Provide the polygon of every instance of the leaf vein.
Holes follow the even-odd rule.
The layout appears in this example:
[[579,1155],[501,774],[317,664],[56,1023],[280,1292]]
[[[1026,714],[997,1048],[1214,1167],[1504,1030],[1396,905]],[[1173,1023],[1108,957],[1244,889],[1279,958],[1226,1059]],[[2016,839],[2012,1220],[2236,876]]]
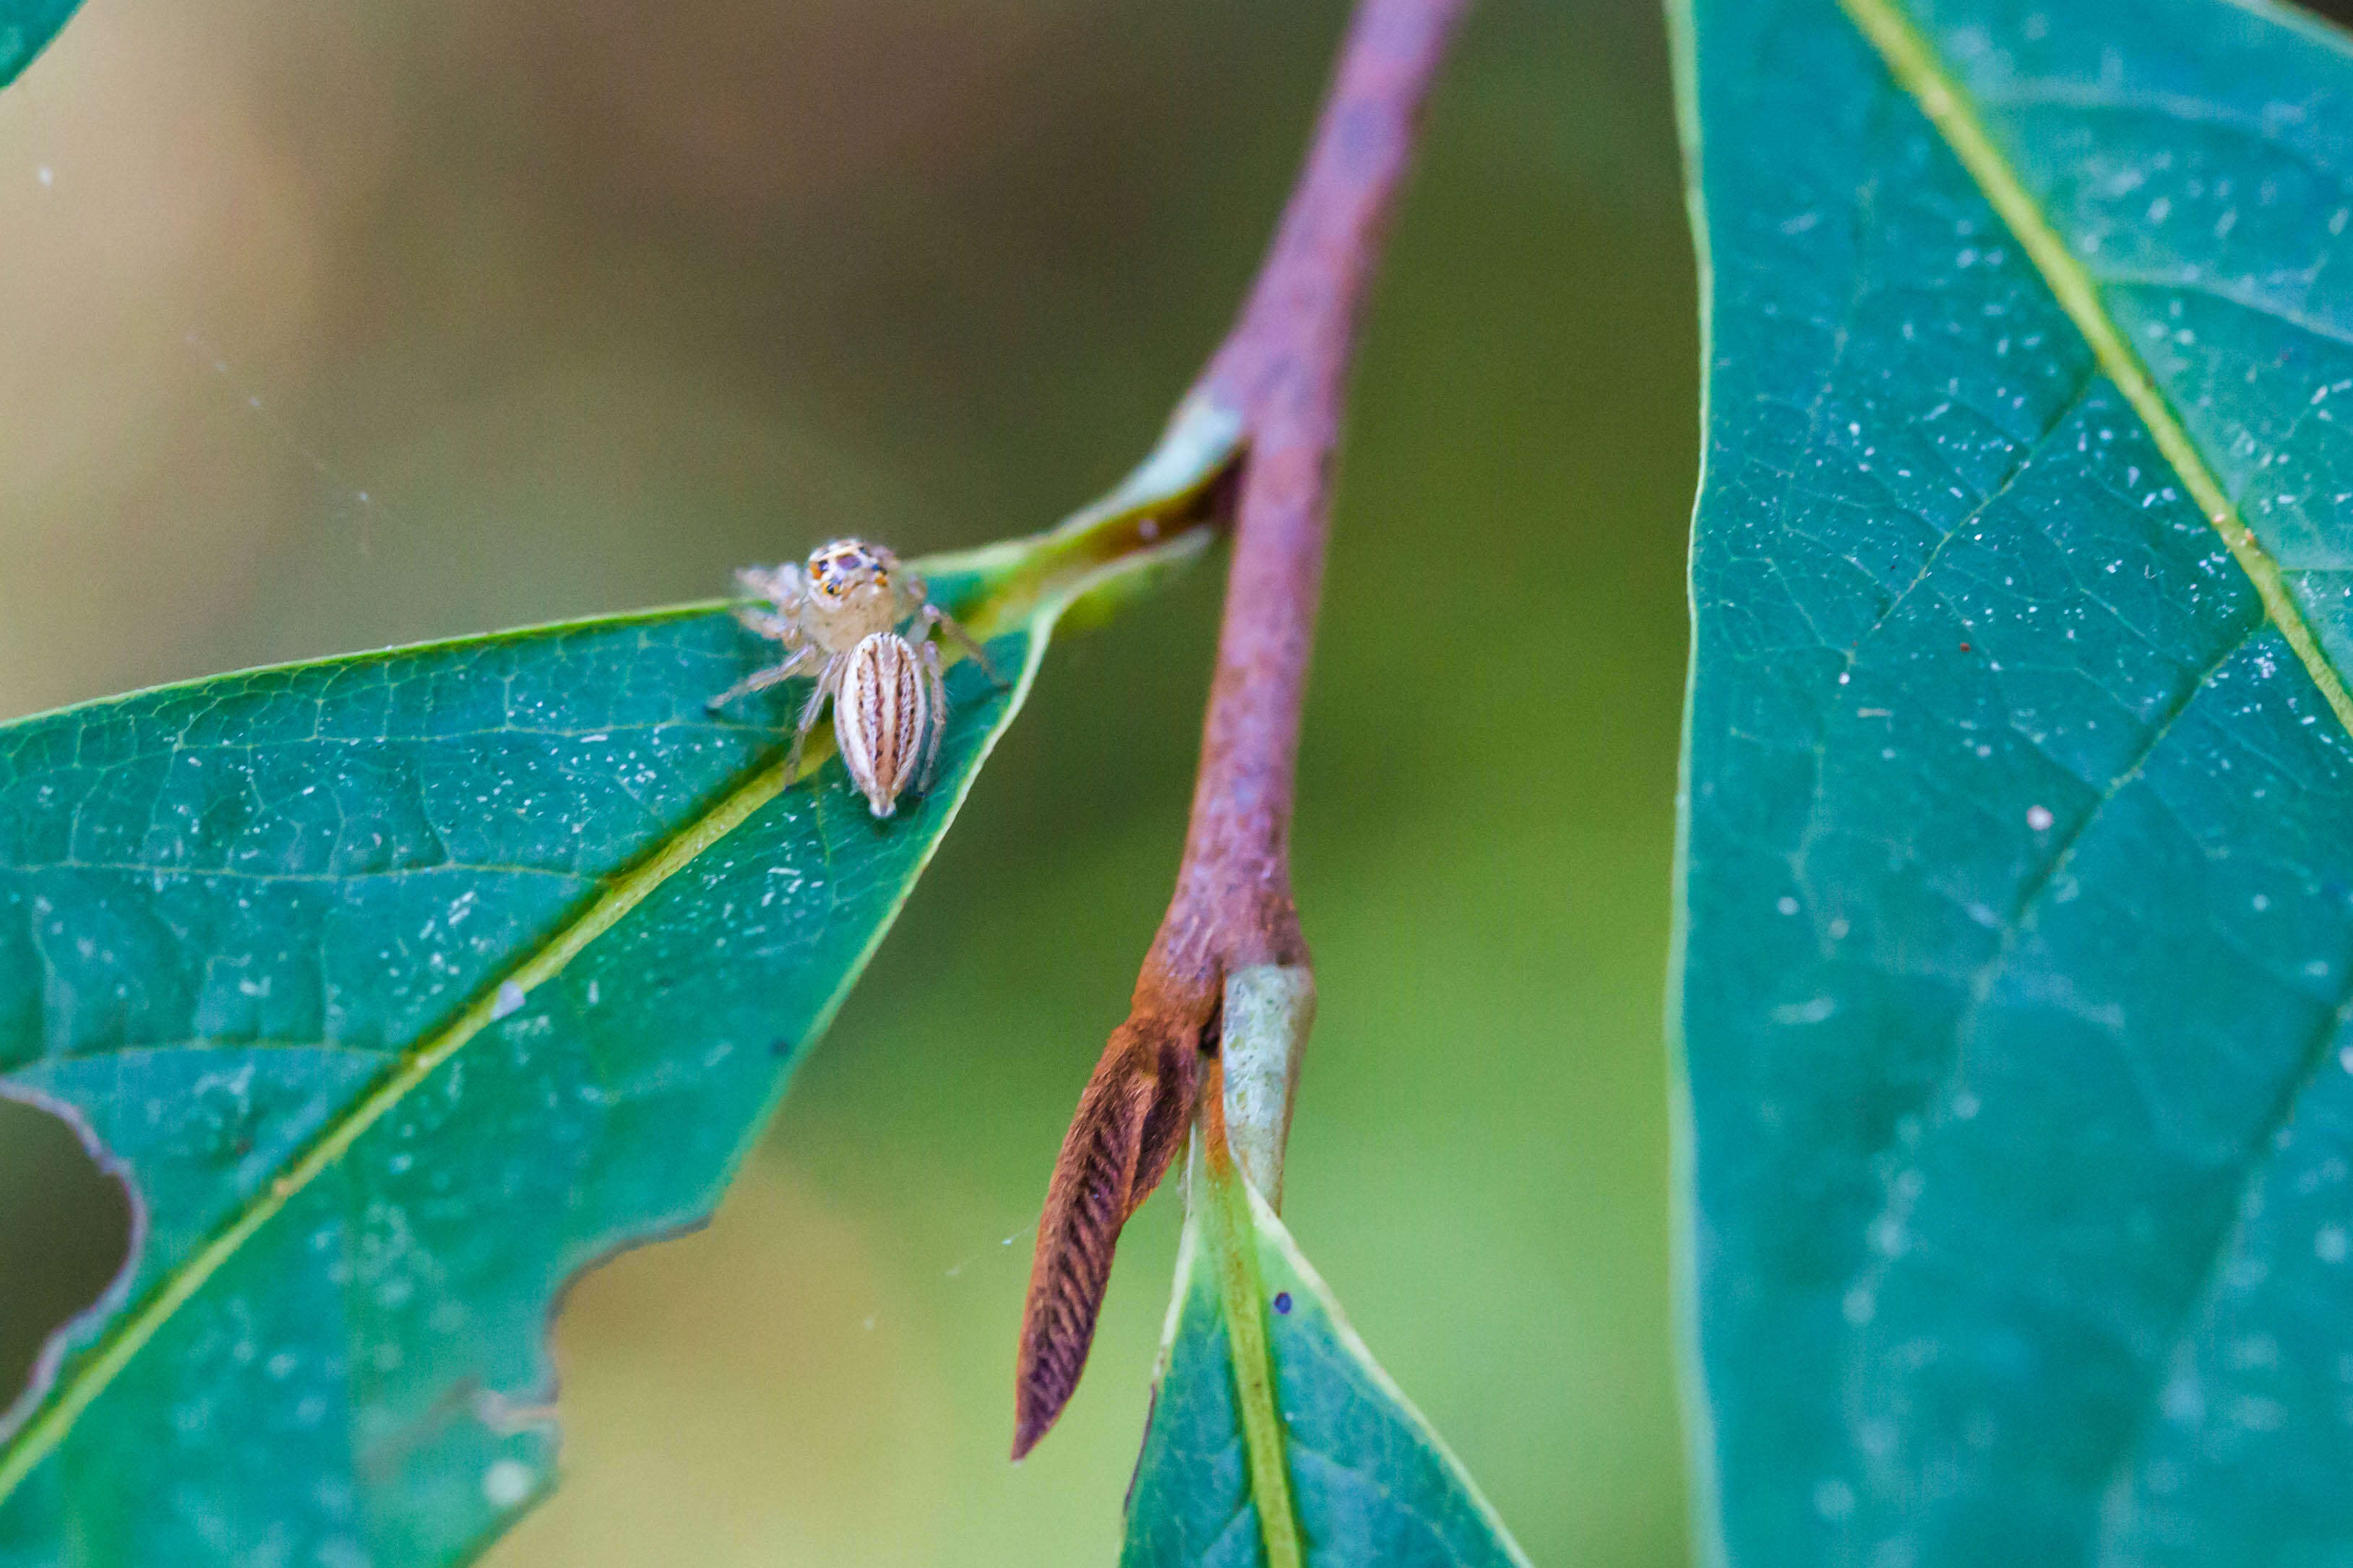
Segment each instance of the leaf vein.
[[[2277,1134],[2295,1121],[2297,1108],[2328,1061],[2327,1045],[2353,1018],[2353,974],[2349,974],[2333,1007],[2327,1010],[2306,1047],[2295,1079],[2285,1087],[2278,1103],[2246,1145],[2238,1163],[2244,1168],[2231,1221],[2206,1258],[2196,1287],[2183,1295],[2183,1307],[2163,1352],[2150,1358],[2149,1364],[2161,1372],[2186,1350],[2225,1275],[2227,1263],[2245,1230],[2249,1197],[2257,1190],[2274,1161]],[[2155,1387],[2141,1404],[2135,1422],[2121,1436],[2105,1484],[2097,1543],[2105,1549],[2112,1541],[2127,1504],[2132,1471],[2162,1406]],[[2094,1560],[2109,1561],[2103,1549]]]
[[1845,14],[1880,54],[1895,83],[1932,122],[2028,255],[2109,376],[2133,407],[2200,510],[2256,588],[2270,619],[2277,626],[2349,735],[2353,733],[2353,696],[2286,589],[2278,567],[2246,525],[2147,367],[2106,311],[2089,273],[2067,247],[1942,66],[1929,43],[1893,0],[1839,0]]

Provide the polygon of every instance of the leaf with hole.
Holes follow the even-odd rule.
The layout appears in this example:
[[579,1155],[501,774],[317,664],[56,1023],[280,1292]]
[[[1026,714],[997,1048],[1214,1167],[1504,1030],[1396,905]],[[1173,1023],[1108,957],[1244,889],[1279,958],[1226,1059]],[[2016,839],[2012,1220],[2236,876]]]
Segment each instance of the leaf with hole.
[[2342,674],[2353,640],[2353,443],[2338,431],[2353,377],[2353,55],[2333,30],[2262,5],[2168,0],[1689,0],[1679,8],[1686,125],[1708,264],[1708,428],[1692,566],[1697,640],[1688,728],[1680,1026],[1688,1110],[1685,1195],[1696,1444],[1715,1557],[1746,1563],[2317,1563],[2353,1555],[2353,1439],[2344,1373],[2353,1357],[2353,710]]
[[58,1110],[126,1177],[139,1208],[134,1259],[101,1306],[61,1332],[52,1373],[0,1426],[0,1564],[447,1563],[469,1558],[553,1482],[556,1439],[545,1331],[565,1281],[614,1250],[701,1220],[897,910],[1033,678],[1060,614],[1115,597],[1206,545],[1211,483],[1233,456],[1233,421],[1196,405],[1125,489],[1055,532],[925,564],[934,596],[982,637],[1008,689],[964,659],[948,672],[952,716],[934,789],[879,822],[815,742],[803,784],[783,773],[800,690],[781,689],[714,716],[705,702],[774,651],[708,604],[226,676],[0,725],[0,1093]]

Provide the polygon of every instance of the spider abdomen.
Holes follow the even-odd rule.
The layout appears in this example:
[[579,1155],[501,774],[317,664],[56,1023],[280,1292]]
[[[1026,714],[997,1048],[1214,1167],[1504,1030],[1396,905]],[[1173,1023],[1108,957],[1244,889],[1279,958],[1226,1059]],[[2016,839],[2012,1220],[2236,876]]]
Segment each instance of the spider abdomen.
[[892,816],[897,797],[914,780],[934,730],[934,677],[905,637],[887,631],[866,636],[848,656],[835,700],[835,727],[839,751],[853,783],[877,818]]

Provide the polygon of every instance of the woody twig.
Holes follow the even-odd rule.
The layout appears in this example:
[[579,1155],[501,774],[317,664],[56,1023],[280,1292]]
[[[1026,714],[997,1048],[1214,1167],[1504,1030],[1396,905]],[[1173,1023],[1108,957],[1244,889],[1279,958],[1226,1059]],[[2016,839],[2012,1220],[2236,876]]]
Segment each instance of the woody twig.
[[[1417,141],[1422,104],[1469,0],[1359,0],[1301,176],[1238,321],[1192,393],[1237,415],[1244,440],[1223,619],[1185,852],[1170,906],[1141,968],[1128,1017],[1113,1033],[1082,1094],[1050,1182],[1030,1279],[1017,1373],[1017,1459],[1042,1438],[1073,1393],[1089,1350],[1120,1228],[1160,1180],[1195,1119],[1206,1057],[1219,1050],[1223,1001],[1235,976],[1272,972],[1306,980],[1310,959],[1293,896],[1288,858],[1300,722],[1328,528],[1331,486],[1350,362],[1391,211]],[[1287,1077],[1265,1113],[1255,1181],[1270,1186],[1290,1119]]]

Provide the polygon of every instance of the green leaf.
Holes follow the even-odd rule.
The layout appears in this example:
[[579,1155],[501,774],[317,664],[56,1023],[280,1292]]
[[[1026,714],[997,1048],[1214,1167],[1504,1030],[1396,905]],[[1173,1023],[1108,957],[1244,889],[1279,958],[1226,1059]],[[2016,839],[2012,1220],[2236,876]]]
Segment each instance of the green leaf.
[[0,88],[13,82],[64,26],[80,0],[0,0]]
[[1188,1210],[1145,1445],[1129,1493],[1124,1568],[1525,1568],[1525,1560],[1457,1460],[1372,1357],[1271,1208],[1229,1159],[1205,1159],[1197,1135],[1187,1184]]
[[1679,1005],[1693,1423],[1716,1558],[1747,1563],[2314,1563],[2353,1559],[2353,754],[2340,663],[2353,649],[2353,451],[2337,422],[2353,381],[2353,54],[2332,30],[2256,5],[2149,0],[1686,0],[1677,16],[1710,324],[1705,474],[1694,532],[1695,665],[1688,720]]
[[1235,452],[1231,417],[1197,405],[1123,490],[1052,533],[925,565],[935,595],[982,637],[1009,690],[965,660],[948,672],[953,715],[934,789],[878,823],[814,742],[815,787],[792,787],[781,763],[800,696],[787,689],[713,717],[704,702],[772,652],[718,605],[689,606],[227,676],[0,725],[0,1092],[58,1110],[130,1184],[138,1205],[134,1262],[103,1303],[50,1348],[57,1365],[0,1429],[0,1564],[440,1564],[470,1556],[552,1484],[557,1450],[545,1331],[565,1282],[613,1251],[700,1222],[892,920],[1029,685],[1059,614],[1199,552],[1210,484]]

